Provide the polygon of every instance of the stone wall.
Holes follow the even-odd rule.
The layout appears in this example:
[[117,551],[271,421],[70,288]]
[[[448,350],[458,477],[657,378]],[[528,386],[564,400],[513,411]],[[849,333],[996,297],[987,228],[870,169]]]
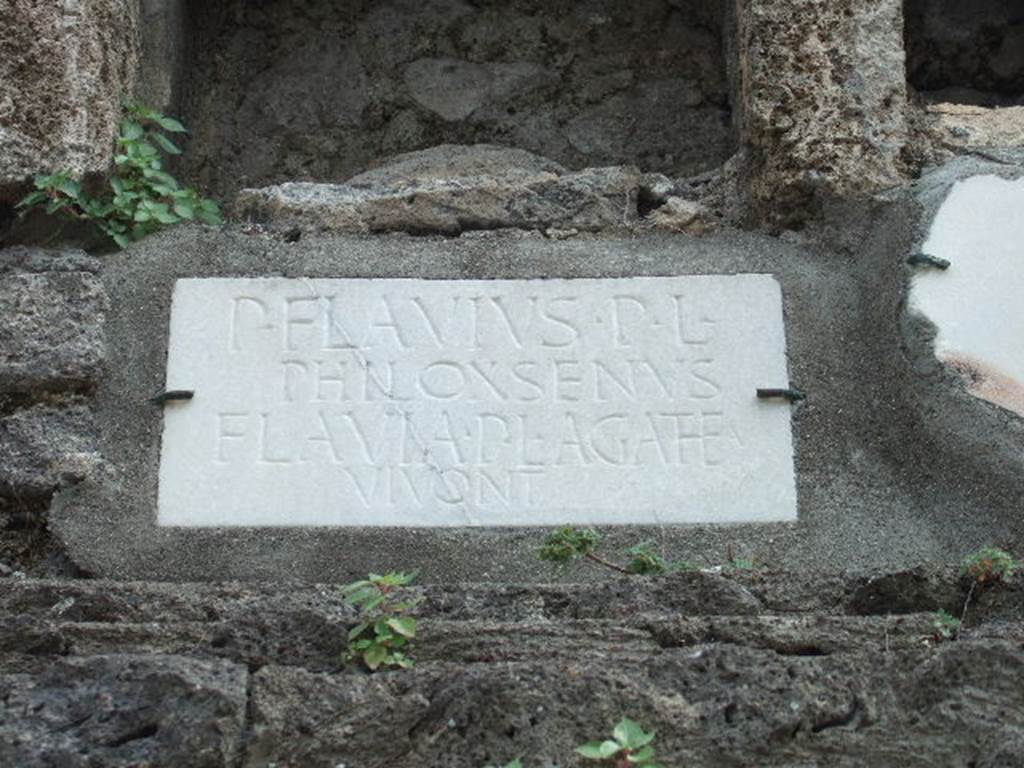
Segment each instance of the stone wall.
[[195,4],[189,22],[188,36],[196,55],[188,76],[184,114],[195,133],[187,168],[190,175],[220,194],[286,180],[341,181],[390,155],[444,143],[496,143],[536,152],[572,168],[620,164],[683,175],[709,170],[726,160],[736,148],[723,33],[727,4],[702,0],[619,0],[479,2],[448,0],[339,3],[313,0],[302,2]]
[[5,308],[0,330],[0,560],[52,572],[74,572],[46,535],[46,512],[53,494],[60,486],[78,482],[93,471],[99,463],[98,432],[91,407],[92,395],[104,371],[106,354],[102,329],[108,308],[108,297],[99,277],[100,262],[77,251],[56,252],[25,248],[4,249],[0,270],[0,304]]

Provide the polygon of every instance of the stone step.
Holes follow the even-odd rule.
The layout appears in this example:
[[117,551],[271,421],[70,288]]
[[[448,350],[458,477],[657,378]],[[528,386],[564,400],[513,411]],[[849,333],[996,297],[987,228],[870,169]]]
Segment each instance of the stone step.
[[[408,589],[408,595],[423,598],[415,613],[422,617],[507,621],[534,619],[628,619],[639,614],[696,616],[807,613],[835,615],[877,615],[931,612],[941,609],[960,615],[971,585],[954,568],[938,569],[921,568],[877,576],[755,570],[699,571],[654,578],[622,577],[599,582],[510,585],[489,583],[436,585]],[[44,580],[1,578],[0,583],[0,610],[11,616],[52,614],[78,621],[196,621],[229,620],[254,613],[269,614],[304,609],[333,621],[351,620],[356,614],[344,601],[340,585],[264,584],[177,584],[96,580]],[[968,620],[1024,619],[1024,587],[1018,579],[974,591],[969,602]]]

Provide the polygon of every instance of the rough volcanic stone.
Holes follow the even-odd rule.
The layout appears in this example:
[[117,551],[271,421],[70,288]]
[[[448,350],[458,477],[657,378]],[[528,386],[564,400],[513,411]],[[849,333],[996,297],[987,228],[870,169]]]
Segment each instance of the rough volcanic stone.
[[127,768],[144,765],[189,768],[221,768],[233,764],[240,745],[246,706],[247,669],[229,662],[158,655],[139,656],[123,655],[56,660],[38,677],[19,674],[0,675],[0,764],[11,766],[46,766]]
[[[572,765],[573,747],[608,732],[625,712],[656,732],[660,765],[789,768],[793,766],[979,766],[1016,768],[1024,732],[1019,683],[1024,667],[1021,585],[1014,581],[974,593],[959,641],[935,638],[934,611],[951,600],[962,607],[968,588],[954,566],[925,573],[878,574],[872,586],[856,575],[837,576],[802,567],[796,571],[727,569],[720,575],[693,571],[662,578],[614,578],[590,585],[456,584],[404,588],[396,600],[420,596],[414,670],[369,675],[340,661],[346,632],[358,619],[339,588],[328,584],[178,584],[92,580],[0,579],[0,764],[7,765],[211,765],[290,768],[388,765],[397,768],[480,768],[523,756],[525,765]],[[239,746],[240,700],[249,681],[246,736]],[[743,584],[775,596],[776,608],[754,601]]]
[[8,489],[17,497],[33,497],[47,494],[62,482],[77,481],[88,475],[99,460],[97,449],[97,432],[91,411],[81,404],[65,407],[42,404],[18,411],[0,418],[0,489]]
[[680,176],[715,168],[735,150],[737,133],[730,106],[726,4],[701,0],[579,0],[564,4],[404,0],[366,5],[310,0],[303,3],[229,1],[189,5],[188,31],[192,67],[183,90],[185,122],[195,133],[183,161],[188,174],[220,196],[231,197],[239,190],[292,181],[339,181],[385,157],[446,143],[501,143],[554,158],[568,168],[627,164]]
[[708,234],[718,228],[718,222],[708,209],[700,203],[671,195],[664,203],[650,214],[649,219],[651,224],[660,229],[699,236]]
[[260,189],[241,190],[236,207],[238,216],[279,228],[298,227],[324,231],[358,233],[399,231],[455,234],[466,230],[510,228],[539,229],[559,227],[590,231],[618,228],[636,221],[642,176],[637,169],[628,167],[595,168],[571,173],[550,160],[519,150],[489,145],[444,145],[399,156],[379,168],[357,176],[340,185],[293,182]]
[[[281,766],[362,765],[365,755],[379,756],[384,764],[403,768],[417,766],[461,768],[503,764],[520,755],[537,765],[563,765],[578,744],[607,734],[624,713],[656,730],[660,765],[757,766],[835,765],[850,768],[865,765],[898,765],[913,768],[974,763],[1024,733],[1018,678],[1024,671],[1024,655],[1013,641],[963,641],[933,648],[920,636],[916,648],[909,643],[898,652],[881,648],[852,653],[811,645],[778,644],[773,650],[713,641],[646,654],[634,648],[632,658],[597,654],[585,658],[423,666],[400,675],[350,676],[341,684],[338,676],[268,665],[252,677],[253,740],[249,751]],[[296,739],[294,732],[315,734],[316,738]]]
[[32,174],[67,169],[74,175],[105,171],[110,161],[122,97],[131,93],[137,60],[136,4],[130,0],[86,0],[59,3],[30,0],[9,0],[0,5],[0,200],[5,186],[14,188]]
[[973,149],[1019,147],[1024,147],[1024,106],[997,108],[990,108],[954,103],[933,104],[927,108],[929,136],[938,148],[952,152],[969,152]]
[[0,305],[4,308],[0,323],[0,391],[22,391],[87,385],[95,382],[102,367],[104,352],[102,327],[108,306],[107,296],[98,277],[88,272],[53,272],[40,273],[16,273],[0,274]]
[[806,217],[809,206],[820,191],[841,195],[870,193],[901,182],[905,169],[901,154],[908,141],[907,109],[901,0],[743,0],[738,7],[744,137],[752,152],[751,196],[755,205],[777,224],[795,223]]
[[97,274],[101,271],[102,263],[100,259],[89,255],[84,251],[76,248],[56,249],[46,249],[30,246],[19,245],[0,250],[0,281],[6,274],[23,273],[67,272],[85,272]]

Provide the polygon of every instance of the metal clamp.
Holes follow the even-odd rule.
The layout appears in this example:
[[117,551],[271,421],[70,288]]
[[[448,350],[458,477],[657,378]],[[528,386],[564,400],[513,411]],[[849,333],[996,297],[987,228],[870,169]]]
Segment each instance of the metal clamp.
[[191,400],[194,396],[194,391],[190,390],[170,390],[159,393],[148,399],[148,402],[154,405],[162,405],[172,401],[184,401]]
[[907,258],[906,263],[912,266],[926,266],[935,268],[941,270],[945,270],[949,268],[951,264],[949,260],[923,253],[915,253]]
[[758,388],[756,394],[759,399],[783,399],[793,403],[799,402],[806,399],[806,394],[802,391],[794,387],[788,388]]

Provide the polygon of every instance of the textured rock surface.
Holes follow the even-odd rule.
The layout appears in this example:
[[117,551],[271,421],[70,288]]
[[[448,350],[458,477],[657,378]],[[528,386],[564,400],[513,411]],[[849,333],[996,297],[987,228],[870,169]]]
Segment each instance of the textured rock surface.
[[941,103],[928,106],[927,111],[929,136],[937,149],[953,152],[990,148],[1024,147],[1024,106],[1000,108],[988,108],[962,104]]
[[905,169],[901,154],[907,142],[906,95],[902,30],[902,3],[898,0],[795,0],[786,3],[769,0],[742,0],[738,17],[743,136],[750,148],[752,165],[751,198],[770,221],[794,224],[806,218],[816,196],[823,193],[842,195],[868,193],[900,183]]
[[0,495],[6,491],[21,499],[50,494],[60,482],[74,482],[88,475],[99,460],[97,449],[97,431],[90,411],[85,405],[37,405],[0,417]]
[[4,307],[0,325],[0,392],[22,392],[34,389],[51,389],[86,386],[95,382],[100,372],[104,354],[102,328],[108,299],[96,274],[80,270],[93,264],[81,253],[54,254],[32,249],[13,249],[0,253],[5,264],[19,264],[26,269],[44,269],[40,272],[23,271],[0,273],[0,306]]
[[1024,96],[1024,18],[1020,2],[1001,0],[976,0],[966,3],[961,0],[906,0],[907,78],[918,91],[948,91],[960,97],[952,100],[973,103],[997,103],[1004,98],[1019,102]]
[[45,671],[37,675],[0,674],[0,763],[5,765],[131,768],[140,765],[210,768],[231,765],[240,745],[245,714],[247,672],[244,667],[224,661],[191,659],[173,656],[126,654],[52,660]]
[[700,203],[673,196],[667,199],[663,205],[654,210],[650,216],[650,223],[657,228],[672,232],[684,233],[697,236],[707,234],[715,230],[718,226],[718,222],[708,209]]
[[8,0],[0,5],[0,202],[5,186],[13,190],[30,175],[68,168],[75,176],[108,169],[122,97],[132,91],[137,56],[136,25],[136,4],[128,0],[82,0],[78,2],[37,2],[33,0]]
[[488,145],[444,145],[398,156],[379,168],[357,176],[340,185],[292,182],[266,188],[241,190],[236,207],[237,217],[285,229],[291,227],[321,231],[360,233],[395,231],[456,234],[468,230],[511,228],[540,229],[559,227],[590,231],[619,228],[637,222],[641,185],[650,181],[635,168],[615,167],[569,172],[556,163],[525,151]]
[[280,1],[257,4],[235,1],[196,5],[188,33],[197,57],[186,95],[184,117],[195,136],[185,162],[192,177],[221,194],[291,180],[337,181],[357,173],[379,158],[444,143],[501,143],[546,155],[571,168],[625,164],[668,173],[685,174],[713,168],[735,149],[727,75],[722,4],[693,0],[586,0],[579,2],[464,2],[457,0],[338,3],[320,0],[297,4]]
[[603,735],[625,713],[658,730],[657,749],[664,764],[703,767],[824,765],[1013,766],[1024,734],[1024,703],[1018,682],[1024,673],[1024,605],[1021,588],[1013,582],[974,592],[960,641],[936,642],[932,610],[961,611],[968,589],[951,571],[921,570],[874,578],[758,572],[690,573],[659,579],[620,579],[584,586],[437,586],[421,589],[416,670],[370,675],[338,664],[346,631],[357,619],[334,586],[163,585],[4,579],[0,588],[0,756],[6,764],[209,766],[316,768],[375,766],[478,768],[523,756],[525,765],[578,765],[572,747]]

